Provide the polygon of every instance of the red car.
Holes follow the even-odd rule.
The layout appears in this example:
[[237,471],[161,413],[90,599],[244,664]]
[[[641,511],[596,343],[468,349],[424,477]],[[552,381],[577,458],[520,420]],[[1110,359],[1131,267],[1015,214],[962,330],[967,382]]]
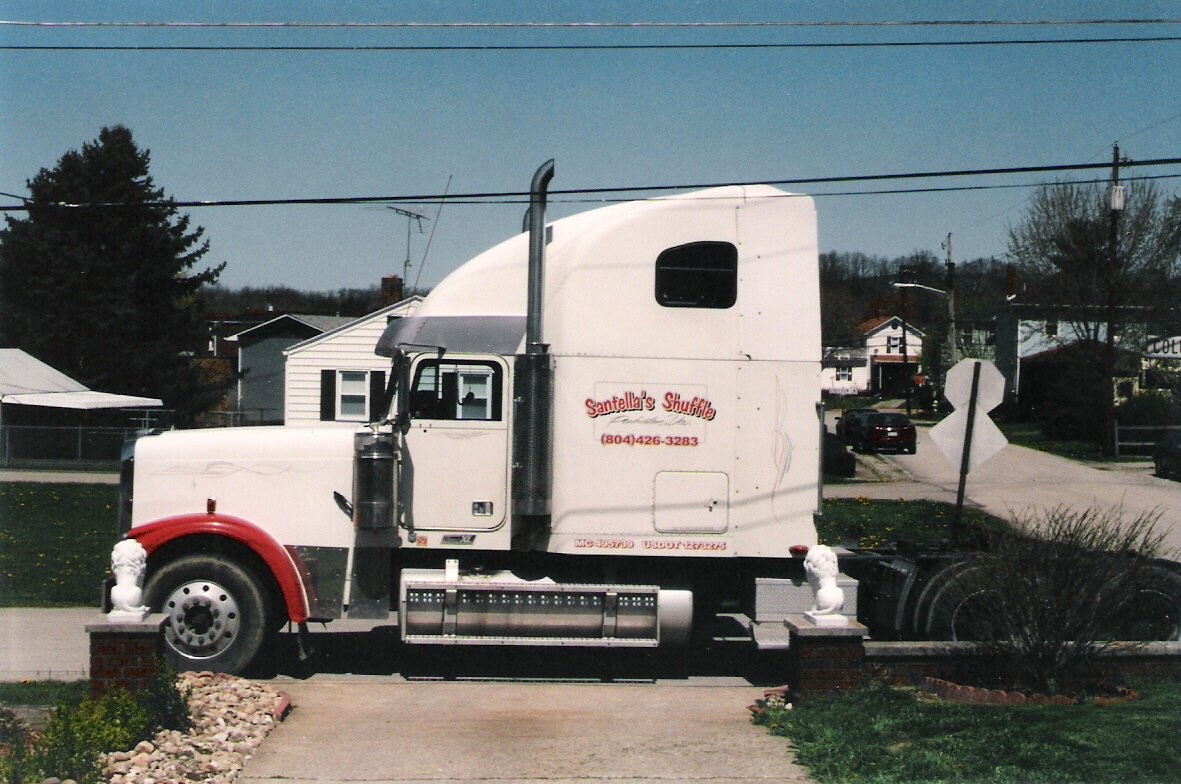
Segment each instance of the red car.
[[917,446],[915,427],[906,415],[895,413],[875,413],[868,416],[857,435],[857,439],[854,445],[857,450],[870,453],[891,450],[901,453],[915,454]]

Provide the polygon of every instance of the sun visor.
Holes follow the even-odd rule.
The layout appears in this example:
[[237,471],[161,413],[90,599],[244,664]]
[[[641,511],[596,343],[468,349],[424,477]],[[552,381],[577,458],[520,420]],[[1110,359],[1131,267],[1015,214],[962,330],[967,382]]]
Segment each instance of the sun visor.
[[392,357],[399,345],[439,347],[453,353],[488,353],[508,356],[516,353],[524,337],[526,321],[525,316],[454,316],[416,317],[412,316],[394,320],[386,328],[375,349],[377,356]]

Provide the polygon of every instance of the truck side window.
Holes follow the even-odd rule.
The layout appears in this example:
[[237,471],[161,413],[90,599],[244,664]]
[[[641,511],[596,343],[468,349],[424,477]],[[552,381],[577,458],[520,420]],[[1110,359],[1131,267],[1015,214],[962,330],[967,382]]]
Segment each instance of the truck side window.
[[497,364],[472,361],[433,361],[422,362],[417,369],[411,390],[410,411],[411,419],[501,421],[502,370]]
[[726,309],[735,305],[737,290],[737,249],[732,243],[704,240],[667,249],[660,253],[656,261],[655,282],[655,296],[658,303],[665,307],[684,307]]

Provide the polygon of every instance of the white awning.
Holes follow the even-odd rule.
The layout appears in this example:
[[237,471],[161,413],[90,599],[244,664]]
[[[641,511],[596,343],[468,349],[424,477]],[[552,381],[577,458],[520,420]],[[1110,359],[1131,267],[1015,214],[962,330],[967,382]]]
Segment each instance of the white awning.
[[99,392],[89,390],[48,392],[0,395],[0,405],[22,405],[85,410],[123,408],[136,408],[161,407],[163,402],[159,399]]

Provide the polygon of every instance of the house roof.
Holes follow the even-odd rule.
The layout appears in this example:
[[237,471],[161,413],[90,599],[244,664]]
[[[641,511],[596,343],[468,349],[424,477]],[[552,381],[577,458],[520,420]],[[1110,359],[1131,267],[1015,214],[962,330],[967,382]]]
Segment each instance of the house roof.
[[284,321],[288,321],[295,325],[306,327],[320,333],[329,331],[356,320],[352,317],[330,316],[310,314],[282,314],[259,324],[255,325],[227,337],[226,340],[237,341],[241,338],[255,332],[270,329]]
[[285,350],[283,354],[290,354],[318,343],[364,322],[382,317],[393,316],[403,316],[412,314],[422,300],[421,296],[415,295],[360,317],[351,319],[328,330],[294,345]]
[[866,349],[862,347],[837,346],[837,347],[825,347],[822,358],[822,367],[826,368],[839,367],[863,367],[868,364]]
[[163,401],[158,399],[93,391],[61,372],[19,349],[0,349],[0,403],[8,405],[25,405],[60,408],[81,409],[160,407]]
[[[1066,343],[1023,357],[1021,361],[1026,364],[1031,363],[1035,364],[1065,361],[1077,361],[1079,355],[1097,360],[1106,349],[1104,341],[1083,340]],[[1139,352],[1116,346],[1116,357],[1117,365],[1132,363],[1138,366],[1139,358]]]
[[[898,321],[901,325],[901,319],[896,316],[891,315],[889,316],[880,316],[869,319],[859,324],[857,328],[858,332],[866,336],[883,330],[889,328],[893,328],[893,322]],[[906,322],[907,331],[921,336],[926,334],[910,322]]]

